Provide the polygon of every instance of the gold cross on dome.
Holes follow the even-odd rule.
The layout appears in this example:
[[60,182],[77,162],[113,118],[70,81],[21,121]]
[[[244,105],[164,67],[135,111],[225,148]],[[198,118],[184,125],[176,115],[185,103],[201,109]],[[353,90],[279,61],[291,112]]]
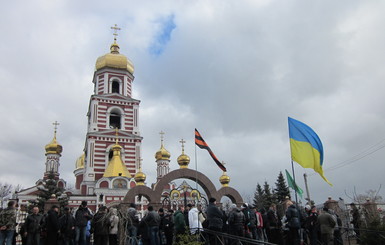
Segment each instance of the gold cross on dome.
[[56,121],[53,123],[52,123],[54,126],[54,131],[55,135],[57,131],[57,126],[61,124]]
[[121,30],[122,29],[118,27],[116,23],[113,27],[110,28],[114,30],[113,36],[114,34],[114,40],[116,40],[116,38],[118,35],[117,31]]
[[182,145],[182,152],[184,152],[184,143],[186,143],[186,140],[185,142],[183,138],[179,141]]
[[161,136],[161,142],[163,143],[165,133],[162,131],[159,133]]

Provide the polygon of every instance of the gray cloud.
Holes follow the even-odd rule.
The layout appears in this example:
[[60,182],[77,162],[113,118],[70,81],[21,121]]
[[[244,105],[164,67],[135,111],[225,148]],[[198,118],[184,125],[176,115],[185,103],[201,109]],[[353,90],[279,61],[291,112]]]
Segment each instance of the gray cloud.
[[[232,184],[243,193],[253,193],[256,183],[266,181],[273,185],[279,172],[291,168],[286,117],[291,116],[308,124],[319,134],[325,149],[325,169],[351,158],[384,138],[384,72],[382,68],[385,36],[381,31],[384,20],[383,3],[351,1],[333,2],[268,1],[252,2],[244,1],[233,3],[199,1],[185,4],[169,0],[160,4],[149,2],[140,3],[117,1],[105,6],[98,2],[66,3],[37,1],[20,5],[14,1],[5,9],[0,10],[0,31],[3,37],[0,47],[0,81],[1,145],[0,154],[1,180],[22,183],[26,188],[42,177],[44,169],[44,146],[52,139],[53,133],[51,123],[56,120],[60,121],[58,139],[64,148],[61,164],[61,175],[69,182],[74,182],[73,171],[75,159],[82,153],[87,125],[86,116],[89,98],[93,91],[92,74],[97,57],[107,52],[112,39],[110,28],[115,23],[123,27],[118,39],[122,51],[135,63],[134,96],[142,101],[140,114],[143,143],[144,170],[147,174],[149,183],[155,180],[155,164],[153,156],[160,146],[158,131],[166,131],[166,148],[171,152],[173,159],[171,166],[177,168],[176,159],[181,151],[179,139],[186,138],[186,153],[190,155],[194,169],[195,151],[193,141],[193,129],[197,127],[220,160],[226,161]],[[377,188],[382,182],[383,149],[360,160],[325,174],[335,186],[330,188],[317,174],[308,177],[313,197],[319,202],[331,195],[337,197],[356,185],[362,191]],[[176,27],[171,33],[167,46],[158,57],[148,51],[159,33],[159,26],[155,21],[172,15]],[[219,186],[218,178],[221,174],[206,152],[197,149],[198,169],[206,174]],[[299,184],[303,186],[302,174],[306,171],[295,164]]]

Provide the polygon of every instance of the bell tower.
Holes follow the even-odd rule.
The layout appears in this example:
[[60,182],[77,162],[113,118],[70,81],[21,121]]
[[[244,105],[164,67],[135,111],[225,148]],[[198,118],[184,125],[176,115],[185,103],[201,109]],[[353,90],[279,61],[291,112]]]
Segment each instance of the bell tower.
[[[120,47],[117,42],[118,30],[121,30],[116,25],[110,28],[114,30],[114,41],[110,47],[110,52],[98,58],[96,62],[93,80],[94,88],[94,92],[91,96],[87,113],[88,125],[84,151],[84,163],[75,170],[77,185],[82,195],[93,195],[96,181],[103,177],[109,162],[114,157],[114,146],[119,144],[121,147],[120,155],[122,160],[128,171],[129,177],[134,176],[138,168],[136,159],[140,159],[141,145],[142,138],[140,134],[138,122],[139,118],[139,107],[140,101],[132,98],[132,84],[134,80],[134,67],[131,61],[127,57],[120,53]],[[119,129],[119,136],[115,136],[115,129]]]

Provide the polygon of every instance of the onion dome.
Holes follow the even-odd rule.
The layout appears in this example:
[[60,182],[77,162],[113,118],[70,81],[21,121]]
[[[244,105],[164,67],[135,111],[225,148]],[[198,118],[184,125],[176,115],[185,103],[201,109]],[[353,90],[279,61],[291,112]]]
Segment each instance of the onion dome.
[[135,174],[134,179],[135,180],[137,185],[145,185],[146,176],[142,171],[141,163],[139,163],[139,168],[137,173]]
[[75,166],[76,171],[77,169],[81,169],[84,168],[85,154],[84,152],[76,161]]
[[167,160],[169,161],[171,156],[170,152],[169,152],[164,148],[163,139],[163,135],[165,134],[164,132],[160,132],[161,136],[161,146],[159,150],[155,153],[155,157],[156,161],[161,160]]
[[228,187],[230,182],[230,178],[227,174],[226,172],[222,172],[224,173],[220,176],[219,180],[223,187]]
[[57,124],[58,125],[60,124],[56,122],[52,124],[54,124],[55,125],[54,136],[51,142],[45,146],[46,155],[49,154],[61,154],[63,149],[62,145],[59,144],[56,139],[57,128]]
[[188,168],[188,166],[190,162],[190,157],[184,153],[184,145],[185,141],[183,139],[179,142],[182,144],[182,153],[177,159],[178,165],[179,163],[180,168]]
[[108,67],[118,69],[126,70],[133,75],[134,71],[134,66],[132,62],[124,55],[119,53],[120,48],[118,44],[116,42],[116,38],[114,38],[114,42],[110,47],[110,53],[108,53],[104,55],[99,57],[96,62],[95,69],[97,71],[103,68]]
[[118,176],[131,177],[131,176],[121,158],[121,151],[122,147],[116,143],[112,148],[113,152],[113,156],[109,162],[107,167],[104,173],[103,177],[116,177]]

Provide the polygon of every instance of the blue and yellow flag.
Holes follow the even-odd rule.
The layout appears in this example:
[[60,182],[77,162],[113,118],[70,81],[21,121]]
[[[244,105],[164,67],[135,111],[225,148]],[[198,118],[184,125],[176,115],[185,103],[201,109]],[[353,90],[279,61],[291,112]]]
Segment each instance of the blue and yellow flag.
[[311,168],[315,170],[328,184],[333,185],[325,178],[322,167],[323,163],[323,148],[322,143],[318,136],[310,127],[303,123],[299,121],[289,117],[288,119],[290,143],[292,160],[296,162],[305,168]]

